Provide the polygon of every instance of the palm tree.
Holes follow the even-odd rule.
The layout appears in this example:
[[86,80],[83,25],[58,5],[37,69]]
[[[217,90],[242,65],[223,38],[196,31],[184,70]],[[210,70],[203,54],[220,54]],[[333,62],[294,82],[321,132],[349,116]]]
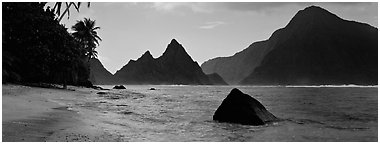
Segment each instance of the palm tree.
[[72,35],[81,43],[83,47],[86,51],[86,54],[84,54],[88,57],[88,61],[92,58],[97,57],[97,52],[95,51],[96,45],[99,45],[99,41],[97,40],[102,40],[97,34],[96,30],[101,28],[96,26],[95,25],[95,20],[93,20],[85,18],[84,21],[77,21],[77,22],[73,27],[72,25],[72,30],[74,30],[73,34]]

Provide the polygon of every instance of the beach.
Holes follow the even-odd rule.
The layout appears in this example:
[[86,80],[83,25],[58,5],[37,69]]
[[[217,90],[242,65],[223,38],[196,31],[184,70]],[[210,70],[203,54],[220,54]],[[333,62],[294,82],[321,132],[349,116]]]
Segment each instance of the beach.
[[100,128],[99,119],[94,119],[93,113],[89,113],[73,108],[74,101],[80,102],[84,100],[84,97],[95,94],[96,90],[92,89],[73,87],[69,87],[68,90],[41,88],[16,85],[3,85],[2,88],[2,122],[3,129],[2,142],[11,142],[15,141],[20,142],[25,141],[29,142],[38,141],[105,141],[114,141]]

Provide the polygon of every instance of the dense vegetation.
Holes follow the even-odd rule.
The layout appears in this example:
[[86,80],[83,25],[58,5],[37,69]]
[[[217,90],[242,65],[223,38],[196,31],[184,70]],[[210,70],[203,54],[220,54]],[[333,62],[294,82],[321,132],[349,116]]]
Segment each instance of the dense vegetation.
[[3,83],[8,82],[35,83],[47,83],[81,85],[88,86],[92,84],[88,81],[89,75],[88,61],[89,53],[84,47],[82,41],[68,32],[66,27],[60,24],[56,17],[53,10],[49,8],[44,9],[46,3],[16,3],[2,3],[3,21],[2,37],[3,45],[3,70],[2,68]]

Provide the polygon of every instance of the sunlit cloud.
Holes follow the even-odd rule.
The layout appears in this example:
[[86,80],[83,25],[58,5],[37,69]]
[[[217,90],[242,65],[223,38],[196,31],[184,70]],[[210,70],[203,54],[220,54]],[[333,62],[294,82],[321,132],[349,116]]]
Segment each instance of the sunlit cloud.
[[212,29],[218,26],[226,24],[225,22],[221,21],[215,21],[211,22],[207,22],[202,26],[198,27],[201,29]]

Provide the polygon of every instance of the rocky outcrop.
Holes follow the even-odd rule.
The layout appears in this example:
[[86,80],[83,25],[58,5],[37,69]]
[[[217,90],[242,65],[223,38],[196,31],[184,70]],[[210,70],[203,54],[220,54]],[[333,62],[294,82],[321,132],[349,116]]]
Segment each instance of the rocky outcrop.
[[194,84],[196,85],[211,84],[207,76],[203,72],[197,62],[193,61],[191,57],[187,53],[181,44],[179,44],[174,38],[167,47],[163,55],[158,58],[153,58],[149,51],[148,51],[138,59],[136,61],[132,60],[128,62],[129,63],[116,72],[114,76],[119,80],[118,83],[133,84]]
[[223,79],[221,76],[216,73],[211,73],[213,74],[209,74],[207,75],[210,81],[213,85],[228,85]]
[[127,89],[122,85],[117,85],[112,88],[114,89]]
[[265,55],[260,65],[256,67],[252,73],[239,84],[258,85],[313,85],[338,84],[377,85],[378,47],[378,29],[367,24],[351,21],[344,20],[322,8],[314,6],[312,6],[300,11],[295,15],[286,27],[275,32],[269,40],[276,39],[276,43],[271,43],[273,47],[271,51]]
[[266,109],[260,102],[248,95],[243,93],[239,90],[235,88],[234,88],[223,101],[222,103],[215,112],[212,119],[221,122],[237,123],[247,125],[263,125],[270,122],[277,121],[278,119],[272,114],[266,110]]

